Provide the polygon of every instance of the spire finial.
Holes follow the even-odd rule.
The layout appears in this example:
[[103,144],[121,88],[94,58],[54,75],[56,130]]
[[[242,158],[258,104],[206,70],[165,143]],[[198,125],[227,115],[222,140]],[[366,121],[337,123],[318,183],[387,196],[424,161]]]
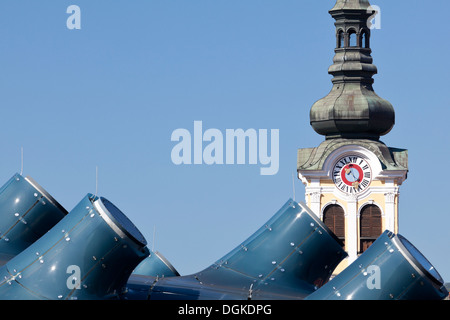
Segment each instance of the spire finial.
[[370,4],[368,0],[337,0],[335,5],[333,9],[330,11],[340,10],[344,10],[342,9],[349,10],[367,10],[370,6]]

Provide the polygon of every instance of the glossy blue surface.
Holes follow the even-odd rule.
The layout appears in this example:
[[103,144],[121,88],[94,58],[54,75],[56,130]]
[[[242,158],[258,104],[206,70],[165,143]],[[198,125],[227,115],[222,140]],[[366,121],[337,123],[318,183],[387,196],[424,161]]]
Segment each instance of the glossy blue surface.
[[140,263],[132,273],[134,275],[139,275],[155,277],[160,277],[158,278],[167,277],[175,277],[180,275],[176,269],[172,265],[161,253],[157,252],[150,252],[150,255]]
[[400,235],[396,235],[386,230],[358,259],[332,280],[314,293],[307,297],[308,300],[441,300],[448,295],[441,277],[428,261],[410,242]]
[[107,211],[108,205],[104,205],[100,199],[88,193],[71,212],[48,232],[28,248],[7,263],[0,271],[0,299],[104,299],[117,298],[122,291],[131,272],[149,254],[144,238],[135,239],[127,236],[130,228],[135,231],[129,223],[124,226],[113,221],[112,217],[123,214],[119,211],[112,213]]
[[49,230],[67,214],[67,211],[58,203],[40,186],[35,181],[29,177],[25,178],[19,174],[15,174],[11,179],[0,188],[0,265],[2,265],[25,249],[37,240]]
[[180,277],[158,278],[139,276],[132,276],[127,284],[130,297],[136,298],[147,299],[219,300],[226,299],[302,299],[316,290],[317,286],[327,282],[334,269],[347,255],[335,237],[328,229],[305,205],[289,200],[273,217],[248,239],[228,254],[206,269],[196,274]]

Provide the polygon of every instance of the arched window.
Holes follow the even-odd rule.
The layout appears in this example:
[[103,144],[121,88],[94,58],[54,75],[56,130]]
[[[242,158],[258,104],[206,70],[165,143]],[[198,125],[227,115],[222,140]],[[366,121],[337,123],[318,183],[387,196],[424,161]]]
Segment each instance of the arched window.
[[361,210],[360,219],[360,253],[364,253],[382,233],[382,222],[381,211],[379,207],[375,205],[367,205]]
[[360,36],[360,47],[363,48],[369,48],[370,46],[369,42],[368,33],[364,30],[362,30]]
[[357,45],[357,35],[355,31],[353,30],[349,30],[349,46],[352,47],[357,47],[358,43]]
[[323,216],[323,221],[328,228],[332,231],[341,242],[341,245],[344,246],[345,244],[345,215],[344,211],[341,206],[337,205],[329,205],[325,210]]
[[337,41],[338,45],[338,48],[344,48],[345,46],[345,35],[343,31],[341,29],[338,33],[338,37]]

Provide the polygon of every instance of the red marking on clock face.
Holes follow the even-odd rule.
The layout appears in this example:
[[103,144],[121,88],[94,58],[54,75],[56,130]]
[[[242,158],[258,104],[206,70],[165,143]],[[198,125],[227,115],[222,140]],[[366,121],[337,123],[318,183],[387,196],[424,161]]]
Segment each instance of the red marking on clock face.
[[341,171],[341,178],[344,183],[349,186],[354,186],[354,182],[360,183],[362,182],[364,175],[362,168],[359,165],[355,164],[349,164],[345,166],[344,166]]

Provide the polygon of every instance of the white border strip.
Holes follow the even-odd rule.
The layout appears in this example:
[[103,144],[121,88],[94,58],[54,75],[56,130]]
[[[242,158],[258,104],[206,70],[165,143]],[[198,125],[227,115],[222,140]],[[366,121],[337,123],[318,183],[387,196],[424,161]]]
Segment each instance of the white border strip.
[[114,223],[107,213],[108,211],[102,202],[100,198],[93,203],[93,205],[95,209],[103,219],[113,230],[115,232],[123,239],[127,237],[125,233]]

